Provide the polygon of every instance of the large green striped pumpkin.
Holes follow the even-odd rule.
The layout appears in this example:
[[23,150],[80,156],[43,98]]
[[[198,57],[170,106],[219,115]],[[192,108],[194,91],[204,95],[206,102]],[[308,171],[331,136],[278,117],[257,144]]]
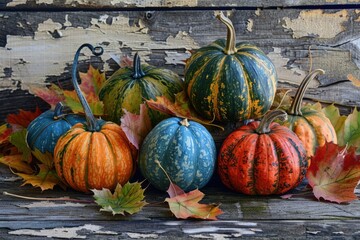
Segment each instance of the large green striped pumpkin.
[[214,171],[216,159],[216,149],[214,141],[211,135],[204,126],[196,122],[185,119],[181,119],[176,117],[172,117],[162,121],[156,125],[146,137],[141,147],[139,157],[139,167],[143,175],[152,185],[161,190],[166,191],[169,187],[169,182],[168,178],[157,162],[159,162],[161,166],[166,172],[173,183],[177,185],[185,191],[188,191],[204,187],[211,178]]
[[253,45],[246,43],[240,43],[236,44],[234,28],[230,20],[221,13],[218,17],[227,27],[228,31],[228,35],[227,40],[220,39],[207,46],[200,48],[187,60],[185,70],[185,82],[190,101],[196,110],[205,117],[209,119],[215,119],[219,121],[236,121],[261,117],[271,106],[275,96],[277,81],[277,76],[274,65],[271,61],[260,49]]
[[[105,83],[98,94],[104,105],[104,111],[110,121],[118,122],[123,114],[123,108],[132,113],[139,114],[140,110],[140,106],[145,100],[154,99],[158,96],[164,96],[174,101],[174,95],[183,90],[183,82],[176,73],[170,70],[158,68],[150,65],[141,64],[139,55],[136,53],[134,57],[134,63],[133,67],[128,67],[122,68],[115,72]],[[148,110],[151,121],[154,125],[163,119],[164,115],[156,111]]]

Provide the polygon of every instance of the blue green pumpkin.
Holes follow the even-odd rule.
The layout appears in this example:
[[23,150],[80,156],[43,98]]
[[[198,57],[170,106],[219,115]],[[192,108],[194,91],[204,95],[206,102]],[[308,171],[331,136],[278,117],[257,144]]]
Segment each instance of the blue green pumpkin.
[[[74,114],[68,114],[64,112],[64,107],[62,103],[58,103],[54,110],[49,110],[43,113],[31,122],[28,127],[27,130],[26,142],[33,153],[39,160],[43,157],[38,154],[44,154],[47,152],[53,154],[55,146],[59,138],[71,128],[75,124],[81,122],[86,122],[85,118],[81,116]],[[37,149],[38,151],[34,151]]]
[[216,162],[216,149],[214,141],[211,135],[204,126],[196,122],[185,119],[181,119],[176,117],[171,117],[160,122],[145,138],[140,150],[139,161],[139,167],[144,177],[148,179],[150,183],[158,189],[165,191],[168,189],[170,183],[167,177],[158,165],[157,160],[158,160],[173,182],[185,191],[199,189],[205,186],[213,175],[214,169]]

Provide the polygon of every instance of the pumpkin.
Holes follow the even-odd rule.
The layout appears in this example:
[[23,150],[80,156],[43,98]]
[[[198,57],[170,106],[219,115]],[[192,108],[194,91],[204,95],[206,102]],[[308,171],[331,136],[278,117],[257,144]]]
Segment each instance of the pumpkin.
[[288,120],[283,122],[282,125],[286,126],[292,130],[299,138],[303,143],[307,153],[308,159],[313,156],[318,146],[323,146],[327,142],[332,142],[337,143],[337,138],[335,130],[329,119],[325,115],[323,112],[313,109],[309,107],[302,107],[302,101],[306,90],[311,80],[315,78],[319,74],[324,74],[324,71],[321,69],[316,69],[308,74],[304,79],[300,85],[294,97],[294,99],[290,107],[287,111],[288,116]]
[[275,96],[277,81],[277,76],[275,68],[270,59],[257,47],[248,43],[236,43],[234,26],[230,20],[221,13],[217,17],[227,26],[227,39],[220,39],[207,46],[201,48],[196,51],[191,56],[186,62],[185,71],[185,83],[190,102],[198,113],[209,119],[215,119],[219,121],[235,121],[258,118],[265,114],[271,106]]
[[196,122],[175,117],[171,117],[162,121],[154,127],[145,138],[140,150],[139,157],[139,168],[144,177],[154,186],[158,189],[165,191],[169,188],[170,183],[166,175],[157,162],[158,161],[168,175],[172,182],[177,185],[185,191],[188,191],[204,187],[208,182],[213,174],[216,160],[216,150],[214,141],[212,137],[205,127]]
[[56,171],[59,177],[72,188],[79,191],[87,192],[91,189],[98,189],[107,188],[113,190],[119,182],[122,185],[126,183],[132,175],[134,164],[131,146],[120,126],[114,123],[95,118],[86,100],[82,94],[77,81],[76,72],[78,58],[82,48],[87,47],[91,50],[94,55],[100,55],[102,52],[102,48],[95,48],[89,44],[83,44],[76,52],[73,65],[72,76],[72,82],[85,112],[87,123],[79,123],[75,125],[66,133],[60,137],[55,147],[54,154],[54,160]]
[[43,113],[32,121],[29,125],[27,129],[26,142],[29,147],[36,158],[43,159],[41,155],[45,156],[47,152],[53,155],[55,146],[60,136],[67,132],[74,124],[81,122],[85,122],[85,118],[81,116],[73,114],[67,114],[64,110],[64,105],[60,102],[56,105],[54,110],[49,110]]
[[235,191],[251,195],[259,195],[282,194],[297,186],[301,182],[305,175],[307,168],[306,152],[301,142],[295,134],[288,128],[272,122],[277,117],[286,117],[286,113],[282,110],[274,110],[266,114],[261,121],[255,121],[240,127],[229,135],[222,144],[218,158],[218,171],[221,180],[226,187]]
[[[174,100],[174,95],[183,90],[183,82],[176,73],[172,72],[171,70],[158,68],[150,65],[141,64],[139,55],[136,53],[134,57],[133,67],[128,67],[122,68],[115,72],[104,84],[99,93],[99,98],[104,102],[104,111],[111,121],[118,122],[123,114],[123,109],[135,114],[139,114],[140,110],[140,104],[149,99],[156,99],[157,96],[164,96],[171,100]],[[153,110],[149,110],[148,113],[152,123],[154,125],[164,119],[165,115]]]

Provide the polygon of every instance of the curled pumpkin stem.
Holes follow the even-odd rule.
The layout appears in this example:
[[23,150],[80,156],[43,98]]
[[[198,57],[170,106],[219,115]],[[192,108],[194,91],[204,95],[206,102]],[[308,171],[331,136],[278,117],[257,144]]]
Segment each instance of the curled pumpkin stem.
[[90,49],[93,55],[98,56],[100,56],[103,52],[103,48],[99,46],[95,47],[94,48],[91,44],[85,43],[79,47],[74,57],[73,63],[72,74],[72,82],[75,90],[82,106],[84,110],[88,126],[88,130],[91,131],[97,131],[99,127],[98,123],[93,114],[87,101],[82,93],[78,83],[77,74],[77,70],[78,60],[81,50],[86,47]]
[[279,109],[275,109],[265,114],[258,127],[255,131],[259,134],[265,134],[270,132],[270,125],[276,118],[280,118],[281,121],[285,121],[287,118],[287,113],[284,111]]
[[287,112],[288,114],[293,115],[301,116],[302,115],[301,108],[302,102],[305,92],[307,89],[309,84],[317,75],[326,73],[325,72],[325,71],[321,69],[315,69],[307,75],[301,83],[296,93],[293,101],[288,111]]
[[220,12],[216,17],[223,23],[226,25],[227,29],[227,33],[226,46],[224,49],[224,53],[228,55],[229,55],[233,54],[237,52],[236,45],[236,38],[235,29],[230,19],[226,17],[223,13],[224,12]]

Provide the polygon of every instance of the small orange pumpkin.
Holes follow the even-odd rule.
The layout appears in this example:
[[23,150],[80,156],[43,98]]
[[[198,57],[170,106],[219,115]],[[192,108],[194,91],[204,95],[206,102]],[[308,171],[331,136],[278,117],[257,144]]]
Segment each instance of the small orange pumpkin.
[[94,55],[98,55],[102,54],[102,48],[95,48],[89,44],[83,44],[78,50],[75,55],[72,74],[72,82],[85,112],[87,123],[79,123],[73,126],[67,133],[60,137],[55,147],[54,154],[54,160],[56,171],[59,177],[72,188],[79,191],[87,192],[91,189],[101,189],[103,188],[114,189],[118,183],[125,184],[132,175],[134,166],[132,147],[119,125],[99,119],[95,119],[86,100],[82,94],[78,84],[76,75],[78,58],[82,48],[87,47],[91,50]]
[[259,195],[282,194],[295,187],[301,182],[305,175],[307,169],[306,152],[301,142],[295,134],[287,128],[271,121],[278,117],[286,117],[286,113],[280,109],[266,113],[261,122],[257,121],[252,122],[247,125],[242,126],[230,134],[223,143],[218,158],[218,169],[220,178],[225,186],[235,191],[251,195]]
[[311,80],[312,80],[319,74],[324,74],[325,72],[321,69],[316,69],[308,74],[301,83],[296,93],[293,101],[290,107],[287,111],[288,117],[286,122],[285,120],[282,124],[290,129],[297,135],[304,145],[309,159],[313,156],[318,146],[323,146],[326,142],[330,142],[337,143],[337,138],[335,130],[330,121],[323,112],[307,107],[302,107],[302,101],[306,90]]

